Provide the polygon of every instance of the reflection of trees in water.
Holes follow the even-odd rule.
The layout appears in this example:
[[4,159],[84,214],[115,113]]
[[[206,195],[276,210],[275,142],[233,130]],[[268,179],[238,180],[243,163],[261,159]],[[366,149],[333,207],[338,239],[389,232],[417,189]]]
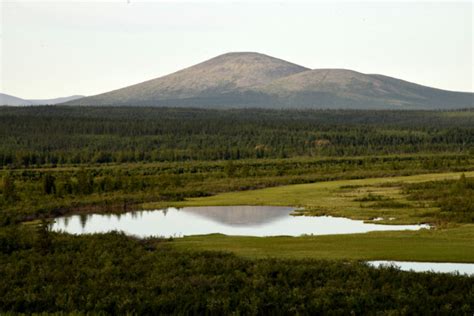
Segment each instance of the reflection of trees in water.
[[64,218],[63,219],[64,227],[67,228],[69,224],[70,220],[70,217],[66,217]]
[[86,228],[85,227],[89,216],[85,214],[81,214],[80,213],[79,218],[81,225],[82,229]]
[[213,207],[190,207],[181,209],[183,212],[188,213],[209,219],[216,222],[234,226],[257,225],[271,222],[290,215],[289,214],[294,208],[286,207],[256,206],[217,206]]

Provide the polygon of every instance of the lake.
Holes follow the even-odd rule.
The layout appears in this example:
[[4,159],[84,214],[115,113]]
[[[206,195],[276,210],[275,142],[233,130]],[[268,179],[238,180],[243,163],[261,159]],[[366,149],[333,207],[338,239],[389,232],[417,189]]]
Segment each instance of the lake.
[[216,233],[238,236],[284,236],[320,235],[362,233],[373,231],[406,230],[417,230],[423,228],[429,228],[429,225],[382,225],[344,218],[327,216],[292,216],[293,207],[258,206],[212,206],[206,207],[169,208],[157,210],[138,211],[121,214],[104,214],[74,215],[57,218],[50,228],[54,231],[61,231],[73,234],[79,234],[102,233],[116,230],[125,232],[127,234],[142,237],[156,236],[161,237],[178,237]]

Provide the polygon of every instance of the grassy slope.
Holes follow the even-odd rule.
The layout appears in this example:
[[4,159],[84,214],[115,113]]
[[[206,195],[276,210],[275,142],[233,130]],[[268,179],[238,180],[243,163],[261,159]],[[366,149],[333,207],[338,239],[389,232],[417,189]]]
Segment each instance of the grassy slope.
[[[381,259],[423,261],[474,262],[474,225],[449,225],[446,229],[426,230],[415,232],[402,231],[394,232],[375,232],[366,234],[296,237],[276,237],[268,238],[215,235],[188,237],[175,241],[176,247],[187,250],[213,250],[230,251],[243,256],[255,258],[262,257],[311,258],[369,260]],[[176,206],[223,205],[297,205],[311,210],[324,208],[324,213],[334,215],[365,219],[390,212],[390,216],[398,216],[392,223],[410,223],[423,221],[424,211],[415,209],[411,207],[371,211],[360,207],[360,203],[353,202],[353,197],[347,198],[341,186],[358,186],[379,188],[380,184],[404,182],[416,182],[458,178],[461,173],[445,173],[441,174],[428,174],[404,177],[382,178],[339,181],[278,187],[251,191],[226,193],[204,198],[192,199],[176,204]],[[465,176],[474,176],[474,172],[467,172]],[[400,193],[389,191],[392,196]],[[388,191],[394,187],[388,187]]]

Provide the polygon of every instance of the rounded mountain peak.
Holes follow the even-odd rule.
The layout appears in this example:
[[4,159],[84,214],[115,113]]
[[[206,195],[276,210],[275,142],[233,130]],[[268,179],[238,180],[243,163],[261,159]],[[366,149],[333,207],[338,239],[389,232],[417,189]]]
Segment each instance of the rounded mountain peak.
[[[204,90],[210,87],[222,87],[226,86],[230,89],[241,89],[253,87],[257,85],[266,84],[272,81],[308,70],[307,68],[276,58],[267,55],[254,52],[230,52],[213,58],[191,67],[170,75],[180,77],[193,86],[196,84],[200,85]],[[200,84],[193,81],[199,77]]]
[[253,52],[235,52],[221,55],[169,75],[93,97],[98,102],[106,98],[111,104],[118,103],[136,102],[136,100],[168,100],[194,98],[205,98],[228,93],[233,93],[260,85],[267,84],[274,80],[308,70],[307,68],[276,58]]

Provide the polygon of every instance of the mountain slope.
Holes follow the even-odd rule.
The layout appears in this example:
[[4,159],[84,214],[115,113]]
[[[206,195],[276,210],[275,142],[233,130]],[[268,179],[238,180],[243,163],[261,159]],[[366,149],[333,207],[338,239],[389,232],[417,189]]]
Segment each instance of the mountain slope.
[[76,95],[67,97],[63,97],[52,99],[30,99],[32,100],[23,99],[13,96],[6,94],[0,93],[0,105],[17,106],[21,106],[44,105],[51,105],[58,104],[79,99],[85,97],[81,95]]
[[307,68],[265,55],[256,53],[228,53],[211,59],[207,61],[166,76],[102,94],[86,98],[69,104],[92,105],[159,105],[161,101],[174,103],[178,100],[183,100],[193,98],[205,100],[210,97],[216,97],[239,91],[244,91],[254,86],[268,83],[274,80],[307,70]]
[[169,75],[113,91],[65,103],[72,105],[110,105],[208,107],[219,108],[252,107],[275,108],[347,108],[370,109],[433,109],[474,107],[473,93],[454,92],[436,89],[381,75],[364,74],[346,69],[317,69],[313,70],[279,59],[256,53],[228,53]]
[[51,105],[63,103],[79,99],[86,97],[82,95],[72,95],[74,96],[62,97],[50,99],[32,99],[27,101],[29,101],[35,103],[33,104],[42,105]]
[[292,107],[359,108],[427,108],[435,108],[468,107],[473,106],[473,93],[468,93],[447,91],[428,87],[381,75],[366,74],[344,69],[316,69],[290,76],[274,81],[269,84],[255,88],[255,90],[271,95],[277,96],[280,104]]
[[2,93],[0,93],[0,105],[19,106],[30,105],[34,105],[34,103],[28,100],[22,99],[17,97]]

